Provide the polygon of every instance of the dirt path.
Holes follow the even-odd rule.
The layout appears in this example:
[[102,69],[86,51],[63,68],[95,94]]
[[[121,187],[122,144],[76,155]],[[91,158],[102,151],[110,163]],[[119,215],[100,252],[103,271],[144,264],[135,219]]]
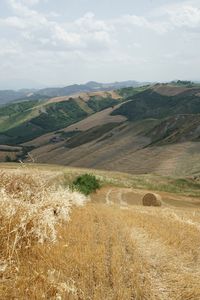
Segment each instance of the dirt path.
[[[97,193],[92,195],[92,201],[100,203],[118,204],[122,206],[133,205],[141,206],[142,204],[142,199],[145,194],[153,191],[138,189],[128,188],[124,188],[109,186],[101,188]],[[196,198],[188,197],[170,193],[164,192],[155,192],[158,194],[162,197],[162,205],[163,207],[192,208],[200,208],[200,199]]]

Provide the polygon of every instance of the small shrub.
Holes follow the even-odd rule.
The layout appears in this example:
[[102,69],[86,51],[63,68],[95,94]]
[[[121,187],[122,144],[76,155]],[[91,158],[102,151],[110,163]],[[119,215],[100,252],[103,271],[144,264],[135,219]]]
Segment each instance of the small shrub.
[[5,160],[5,162],[12,162],[12,160],[10,156],[6,155]]
[[76,178],[73,183],[73,188],[77,189],[77,190],[85,195],[88,195],[100,188],[100,184],[99,182],[94,175],[89,174],[85,174]]

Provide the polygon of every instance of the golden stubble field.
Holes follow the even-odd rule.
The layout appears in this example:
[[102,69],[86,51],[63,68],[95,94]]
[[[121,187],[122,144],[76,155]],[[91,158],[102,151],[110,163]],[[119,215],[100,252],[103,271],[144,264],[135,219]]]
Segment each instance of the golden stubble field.
[[168,193],[161,193],[164,200],[162,207],[144,207],[141,200],[146,190],[138,190],[117,186],[107,185],[88,199],[77,193],[72,193],[61,185],[61,171],[29,169],[3,169],[1,173],[0,237],[1,241],[0,250],[0,299],[93,299],[120,299],[144,299],[148,300],[167,299],[200,300],[200,198],[188,198]]

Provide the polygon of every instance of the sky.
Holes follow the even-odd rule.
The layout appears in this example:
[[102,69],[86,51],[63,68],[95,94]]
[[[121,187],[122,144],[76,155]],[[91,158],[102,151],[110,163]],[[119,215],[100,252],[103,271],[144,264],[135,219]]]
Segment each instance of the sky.
[[139,0],[23,0],[0,0],[0,89],[37,88],[51,86],[64,86],[75,83],[84,83],[88,81],[109,82],[129,80],[146,81],[169,81],[177,79],[188,80],[200,80],[200,0]]

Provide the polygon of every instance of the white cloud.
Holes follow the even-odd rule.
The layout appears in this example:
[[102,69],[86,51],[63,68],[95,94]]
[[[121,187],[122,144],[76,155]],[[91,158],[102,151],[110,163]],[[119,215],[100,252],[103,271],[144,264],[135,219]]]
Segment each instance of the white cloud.
[[[195,56],[200,48],[200,44],[197,33],[200,27],[200,2],[198,6],[198,1],[189,1],[161,7],[155,11],[148,14],[136,15],[131,13],[105,19],[96,17],[95,13],[89,12],[76,19],[70,21],[63,18],[59,18],[58,12],[42,12],[37,5],[44,0],[7,0],[10,6],[10,15],[0,19],[0,62],[17,72],[24,74],[30,69],[30,76],[38,70],[39,74],[46,74],[47,77],[54,73],[59,75],[62,80],[64,72],[63,66],[65,65],[71,69],[71,74],[79,76],[75,69],[97,70],[102,68],[101,73],[105,74],[108,68],[113,75],[120,76],[120,74],[135,74],[134,77],[155,73],[155,66],[159,64],[160,69],[162,65],[169,69],[169,62],[176,66],[177,61],[189,61],[188,57]],[[8,71],[5,66],[4,74]],[[129,77],[124,75],[124,79]],[[51,68],[52,72],[48,71]],[[173,75],[174,78],[178,76]]]
[[200,9],[196,7],[194,7],[190,5],[183,5],[181,8],[176,5],[176,6],[171,7],[168,9],[166,9],[166,13],[167,13],[170,19],[170,20],[174,26],[182,27],[184,26],[193,28],[198,27],[200,26]]
[[25,28],[25,24],[23,20],[20,18],[16,16],[11,16],[13,17],[9,17],[4,19],[0,19],[0,26],[8,27],[12,27],[16,29],[23,29]]
[[[0,25],[12,27],[19,30],[19,36],[23,41],[25,47],[26,42],[35,46],[34,47],[45,48],[49,47],[49,50],[59,50],[57,51],[70,50],[93,49],[106,49],[111,42],[110,27],[104,21],[96,19],[94,14],[88,13],[82,17],[69,23],[56,22],[52,17],[52,12],[48,15],[43,14],[25,5],[27,1],[9,0],[10,5],[15,15],[4,19],[0,19]],[[32,4],[36,4],[37,1],[32,1]]]
[[163,34],[167,32],[168,30],[168,26],[169,26],[166,22],[160,21],[152,21],[142,16],[132,15],[125,15],[123,16],[114,22],[117,24],[122,25],[127,27],[128,26],[144,28],[150,30],[157,32],[155,33]]
[[39,4],[41,2],[46,2],[47,4],[48,0],[14,0],[13,2],[25,5],[26,6],[33,6]]
[[15,55],[19,55],[19,54],[21,50],[21,49],[18,43],[11,41],[8,42],[6,39],[0,39],[0,57],[3,56],[5,57],[9,55],[10,57],[14,55],[15,57]]
[[198,1],[184,1],[181,3],[176,3],[169,5],[164,6],[156,10],[156,16],[166,20],[167,24],[168,24],[168,28],[172,29],[181,28],[181,27],[190,29],[191,28],[198,28],[200,25],[200,2]]
[[82,17],[76,20],[75,21],[73,25],[77,26],[77,27],[83,31],[89,32],[104,31],[111,31],[113,30],[113,26],[108,22],[101,20],[96,19],[95,14],[91,12],[88,12]]
[[37,4],[41,1],[39,0],[22,0],[21,2],[28,6],[32,6]]

